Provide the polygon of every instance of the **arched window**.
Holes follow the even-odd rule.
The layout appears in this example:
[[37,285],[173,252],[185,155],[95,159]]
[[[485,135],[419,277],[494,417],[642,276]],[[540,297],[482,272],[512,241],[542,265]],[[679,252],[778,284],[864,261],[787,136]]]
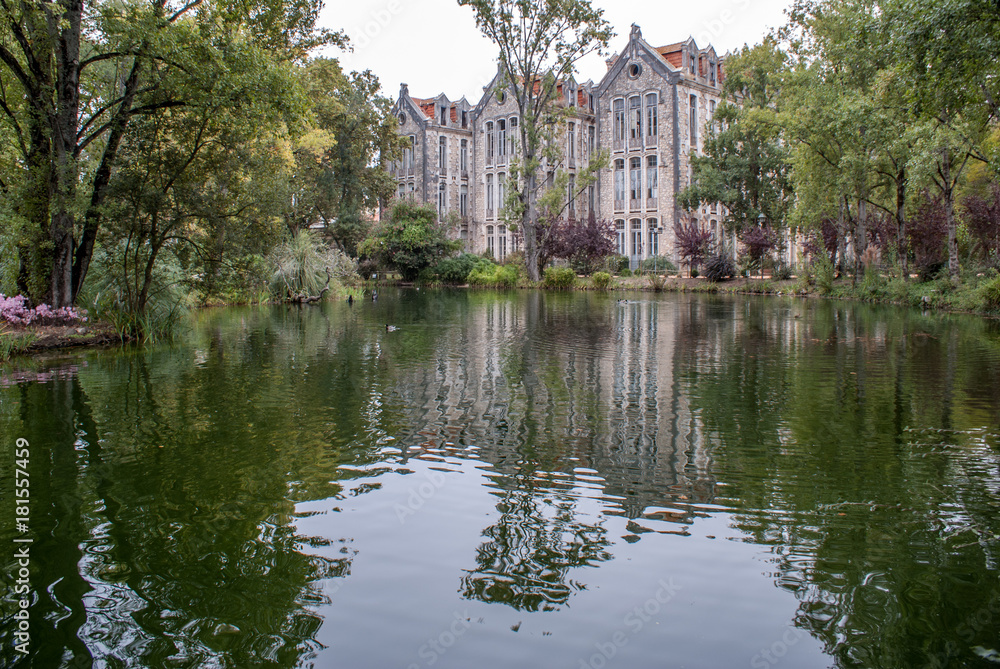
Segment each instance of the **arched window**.
[[645,97],[646,129],[646,145],[655,145],[658,134],[658,108],[657,110],[658,97],[656,93],[648,93]]
[[634,149],[641,146],[642,138],[642,119],[641,98],[638,96],[633,96],[629,98],[629,111],[628,115],[629,133],[629,147]]
[[657,167],[658,163],[656,154],[647,156],[646,196],[648,209],[657,207],[658,191],[658,171]]
[[631,245],[631,255],[634,257],[641,257],[643,249],[642,230],[642,221],[639,219],[630,219]]
[[625,232],[625,221],[620,219],[615,221],[616,237],[616,251],[618,255],[626,255],[626,246],[625,241],[626,237]]

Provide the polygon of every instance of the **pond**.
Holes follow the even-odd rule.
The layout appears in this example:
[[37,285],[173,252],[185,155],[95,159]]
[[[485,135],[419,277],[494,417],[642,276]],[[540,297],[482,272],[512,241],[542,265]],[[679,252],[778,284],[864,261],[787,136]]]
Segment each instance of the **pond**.
[[[1000,323],[978,318],[819,300],[643,294],[621,301],[609,294],[384,290],[378,300],[307,307],[231,308],[199,312],[173,345],[73,353],[0,368],[0,432],[3,436],[0,529],[5,581],[0,665],[47,667],[594,667],[996,667],[1000,655]],[[30,551],[27,660],[16,583],[23,547]],[[27,472],[31,502],[15,515],[15,467]],[[16,439],[27,440],[27,458],[16,455]]]

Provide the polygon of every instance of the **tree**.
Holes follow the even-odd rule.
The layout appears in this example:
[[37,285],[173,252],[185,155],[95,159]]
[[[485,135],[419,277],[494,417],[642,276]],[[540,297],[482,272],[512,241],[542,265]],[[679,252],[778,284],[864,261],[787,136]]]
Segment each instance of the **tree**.
[[714,235],[695,220],[687,223],[679,222],[674,227],[676,249],[680,257],[689,267],[690,273],[696,270],[702,261],[711,251],[714,241]]
[[253,2],[160,0],[122,4],[61,0],[52,3],[30,0],[18,3],[0,3],[0,24],[11,39],[0,41],[0,113],[19,140],[16,172],[1,179],[19,200],[17,215],[26,222],[20,241],[19,287],[35,301],[60,306],[72,304],[84,283],[103,218],[102,209],[127,128],[134,119],[160,110],[184,108],[192,91],[210,91],[226,84],[226,72],[240,58],[245,66],[301,61],[310,49],[323,44],[344,44],[344,36],[315,28],[320,0],[257,0]]
[[295,167],[288,180],[287,208],[284,217],[288,228],[293,234],[300,229],[317,224],[326,228],[337,245],[352,255],[369,230],[363,211],[376,208],[393,194],[396,182],[382,166],[384,162],[395,158],[402,144],[395,117],[391,113],[392,101],[379,94],[380,84],[371,72],[345,74],[336,59],[314,58],[299,71],[313,113],[310,125],[294,142],[292,149]]
[[395,201],[385,218],[359,246],[358,251],[361,256],[374,259],[381,265],[399,271],[403,280],[414,281],[423,269],[431,266],[460,248],[461,242],[447,239],[447,226],[437,221],[437,213],[433,206],[403,201]]
[[573,267],[585,273],[591,272],[596,265],[608,256],[614,254],[616,246],[616,234],[613,222],[606,219],[597,219],[595,213],[591,209],[586,220],[562,219],[552,226],[551,234],[540,244],[540,263],[545,265],[551,257],[569,260]]
[[748,47],[725,62],[727,75],[722,92],[728,98],[718,105],[713,124],[706,137],[703,156],[692,156],[693,182],[676,196],[678,205],[692,211],[702,204],[721,202],[728,210],[724,222],[728,229],[739,232],[755,225],[762,215],[774,225],[783,225],[790,202],[791,190],[788,148],[780,139],[780,129],[774,115],[785,58],[774,40],[769,39],[759,46]]
[[497,46],[500,76],[497,86],[510,91],[520,116],[518,141],[521,145],[515,174],[508,181],[508,202],[513,204],[511,214],[523,236],[527,275],[532,282],[540,279],[540,256],[539,237],[544,235],[543,227],[552,225],[558,218],[541,211],[538,197],[546,181],[541,175],[546,162],[553,163],[555,143],[551,141],[560,113],[556,105],[560,84],[572,75],[579,60],[590,53],[604,49],[613,35],[611,27],[604,19],[602,10],[593,8],[588,0],[459,0],[459,5],[472,7],[475,13],[477,26]]

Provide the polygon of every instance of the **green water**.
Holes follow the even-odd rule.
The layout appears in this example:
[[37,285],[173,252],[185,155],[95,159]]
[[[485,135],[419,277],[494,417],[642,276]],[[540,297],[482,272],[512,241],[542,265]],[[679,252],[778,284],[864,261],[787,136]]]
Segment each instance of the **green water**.
[[[1000,651],[1000,322],[824,301],[643,295],[624,303],[602,294],[386,291],[374,302],[199,312],[176,344],[139,349],[82,352],[0,368],[0,557],[5,585],[0,665],[44,667],[595,667],[997,667]],[[30,538],[30,640],[26,659],[17,649],[16,538]],[[28,535],[15,526],[15,444],[19,437],[30,443]]]

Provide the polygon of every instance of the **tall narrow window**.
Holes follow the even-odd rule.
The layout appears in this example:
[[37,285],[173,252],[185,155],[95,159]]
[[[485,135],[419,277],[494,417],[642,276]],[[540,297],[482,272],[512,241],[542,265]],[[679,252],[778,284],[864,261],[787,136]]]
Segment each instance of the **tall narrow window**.
[[460,171],[464,177],[468,171],[468,142],[465,138],[460,141]]
[[653,218],[647,219],[648,249],[649,256],[659,256],[659,247],[658,242],[659,235],[657,229],[657,219]]
[[639,219],[631,219],[630,223],[631,241],[631,255],[635,257],[641,257],[643,252],[642,225],[642,221]]
[[495,258],[496,257],[495,238],[495,229],[493,225],[486,226],[487,240],[487,250],[490,255]]
[[713,130],[717,130],[717,126],[714,119],[716,108],[716,102],[713,100],[709,100],[709,117],[707,121],[711,126]]
[[689,53],[689,71],[692,75],[696,74],[696,68],[697,56],[695,51],[692,48]]
[[588,213],[595,210],[595,186],[591,184],[588,188]]
[[408,135],[408,141],[404,146],[404,155],[403,157],[404,167],[411,170],[414,166],[414,159],[415,135]]
[[638,156],[630,159],[630,198],[632,207],[639,207],[641,202],[642,195],[641,160]]
[[519,138],[518,133],[518,117],[511,117],[509,120],[509,130],[508,135],[510,144],[508,153],[512,156],[516,155]]
[[625,104],[624,99],[616,99],[613,103],[614,116],[613,135],[613,141],[614,149],[620,149],[624,148],[625,129]]
[[647,206],[652,208],[656,207],[658,196],[658,173],[657,156],[651,155],[647,157],[647,169],[646,186]]
[[697,110],[697,96],[693,95],[690,95],[689,106],[689,127],[691,148],[692,152],[697,150],[697,119],[698,115]]
[[569,200],[568,209],[570,213],[575,213],[576,209],[575,202],[576,204],[576,182],[575,175],[571,174],[569,177],[569,185],[568,189]]
[[496,148],[500,163],[503,164],[506,154],[507,148],[506,119],[499,119],[497,122],[497,135]]
[[487,218],[493,218],[494,206],[494,191],[493,174],[486,174],[486,196],[485,205]]
[[614,162],[614,206],[616,210],[624,209],[625,190],[624,167],[624,160],[619,159]]
[[575,159],[576,155],[576,127],[574,122],[568,122],[568,154],[570,159]]
[[505,225],[497,225],[497,256],[499,260],[505,259],[507,252],[507,231]]
[[461,127],[463,128],[467,128],[467,119],[468,121],[467,111],[463,110],[461,113]]
[[459,210],[460,216],[463,218],[467,217],[468,213],[468,186],[464,184],[460,186]]
[[499,173],[497,176],[497,204],[496,209],[498,212],[502,212],[505,205],[505,187],[506,177],[505,173]]
[[440,183],[438,191],[438,216],[439,220],[444,220],[446,214],[447,200],[447,192],[445,183]]
[[596,127],[591,124],[588,128],[588,156],[592,156],[596,149]]
[[438,168],[443,172],[446,168],[446,137],[442,136],[439,139],[439,145]]
[[645,96],[646,106],[646,131],[647,145],[655,145],[658,133],[658,120],[657,97],[657,93],[650,93]]
[[629,132],[629,148],[635,148],[641,145],[642,138],[642,121],[641,98],[638,96],[634,96],[629,99],[629,112],[628,116]]
[[494,133],[494,126],[493,122],[487,122],[485,127],[486,141],[486,153],[485,157],[486,165],[492,165],[494,156],[494,144],[495,140]]
[[443,106],[440,109],[440,125],[444,126],[447,124],[448,108]]
[[710,60],[708,64],[709,76],[711,86],[716,86],[716,66],[714,62]]
[[626,241],[625,220],[615,220],[616,236],[616,251],[618,255],[626,255]]

